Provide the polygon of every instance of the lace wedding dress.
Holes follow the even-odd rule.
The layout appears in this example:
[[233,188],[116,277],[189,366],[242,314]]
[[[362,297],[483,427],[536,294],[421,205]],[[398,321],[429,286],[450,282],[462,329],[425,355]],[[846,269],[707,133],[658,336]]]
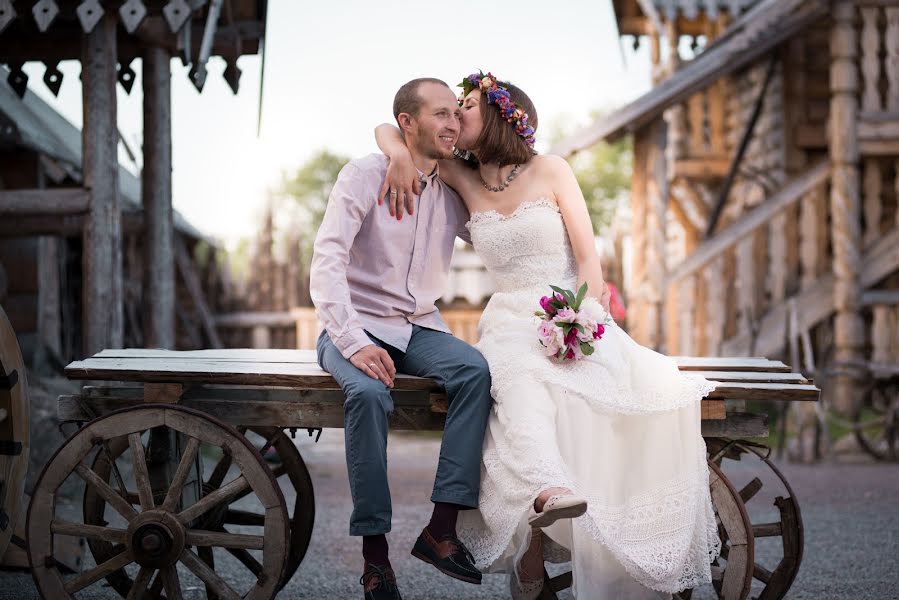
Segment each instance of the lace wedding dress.
[[473,214],[469,225],[473,244],[498,286],[479,323],[480,340],[477,346],[489,362],[495,402],[485,437],[479,509],[460,513],[458,533],[484,571],[511,573],[530,542],[527,512],[541,489],[563,486],[588,499],[588,513],[576,519],[559,521],[544,530],[544,551],[548,562],[572,561],[576,598],[666,598],[673,592],[711,581],[710,562],[721,550],[709,492],[705,445],[700,430],[700,401],[714,386],[703,378],[682,373],[671,359],[637,344],[616,325],[607,326],[594,354],[578,361],[557,364],[545,356],[538,340],[534,312],[551,284],[574,290],[578,274],[563,221],[556,204],[547,198],[524,203],[508,217],[493,211]]

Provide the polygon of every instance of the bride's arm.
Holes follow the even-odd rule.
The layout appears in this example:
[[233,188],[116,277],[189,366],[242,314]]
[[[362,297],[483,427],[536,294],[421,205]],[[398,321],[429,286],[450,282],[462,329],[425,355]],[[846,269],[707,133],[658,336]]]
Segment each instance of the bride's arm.
[[539,158],[545,165],[552,180],[555,196],[566,228],[578,269],[578,287],[586,282],[588,286],[588,295],[597,299],[609,311],[609,291],[604,279],[599,255],[596,250],[594,234],[591,220],[583,194],[569,164],[563,158],[553,155],[546,155]]
[[375,137],[377,145],[389,159],[389,163],[384,182],[378,196],[379,205],[383,200],[388,201],[390,206],[390,214],[401,220],[404,208],[411,215],[414,209],[414,195],[421,195],[421,185],[418,179],[418,171],[414,164],[404,139],[399,128],[394,125],[383,123],[375,128]]

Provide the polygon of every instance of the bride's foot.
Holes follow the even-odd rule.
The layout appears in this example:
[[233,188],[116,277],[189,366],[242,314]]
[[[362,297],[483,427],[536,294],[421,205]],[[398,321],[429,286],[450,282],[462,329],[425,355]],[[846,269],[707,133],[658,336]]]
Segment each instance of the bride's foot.
[[543,587],[543,560],[542,533],[540,529],[532,529],[531,543],[518,564],[517,575],[513,573],[510,577],[510,592],[513,600],[533,600],[539,597]]
[[535,500],[528,522],[533,527],[547,527],[559,519],[568,518],[576,518],[584,514],[587,509],[587,502],[584,498],[573,495],[571,491],[566,488],[549,488],[540,493]]

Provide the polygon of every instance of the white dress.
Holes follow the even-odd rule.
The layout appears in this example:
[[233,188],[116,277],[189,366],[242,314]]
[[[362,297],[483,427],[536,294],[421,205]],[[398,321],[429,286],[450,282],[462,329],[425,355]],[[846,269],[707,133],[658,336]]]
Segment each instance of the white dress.
[[700,428],[700,401],[715,385],[700,377],[681,373],[672,359],[636,344],[618,325],[608,326],[593,355],[577,361],[559,364],[546,357],[538,340],[534,311],[539,309],[539,298],[550,293],[549,284],[574,290],[578,273],[559,208],[549,199],[525,202],[510,216],[494,212],[474,213],[468,225],[474,246],[498,286],[480,320],[478,347],[490,365],[494,403],[484,443],[479,508],[460,513],[458,531],[483,571],[512,573],[530,541],[527,513],[541,489],[563,486],[588,499],[589,509],[581,518],[560,521],[545,529],[545,559],[556,562],[571,560],[574,577],[573,593],[579,598],[667,598],[670,593],[711,581],[710,562],[718,555],[720,544],[709,492],[705,445]]

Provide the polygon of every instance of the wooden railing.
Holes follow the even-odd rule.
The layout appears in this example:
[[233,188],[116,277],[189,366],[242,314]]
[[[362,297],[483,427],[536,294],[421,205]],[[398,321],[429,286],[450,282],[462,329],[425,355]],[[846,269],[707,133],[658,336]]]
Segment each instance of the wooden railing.
[[770,308],[783,303],[788,295],[811,287],[830,266],[829,256],[828,199],[829,165],[821,164],[806,171],[732,225],[705,242],[669,273],[665,286],[666,350],[668,354],[690,355],[699,354],[721,355],[726,339],[749,339],[748,353],[765,352],[754,343],[759,334],[760,319]]

